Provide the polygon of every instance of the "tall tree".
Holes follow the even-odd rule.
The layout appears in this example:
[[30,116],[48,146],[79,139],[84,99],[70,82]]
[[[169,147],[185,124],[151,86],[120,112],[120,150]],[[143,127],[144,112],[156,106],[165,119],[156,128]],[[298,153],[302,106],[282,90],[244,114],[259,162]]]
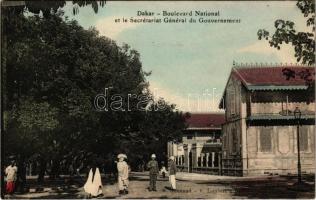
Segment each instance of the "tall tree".
[[311,0],[298,0],[297,4],[296,4],[306,19],[306,26],[311,29],[311,31],[305,32],[297,32],[295,29],[295,23],[291,21],[280,19],[276,20],[274,24],[276,29],[274,33],[270,36],[270,32],[264,29],[260,29],[257,33],[259,40],[264,39],[268,40],[271,47],[275,48],[280,49],[283,43],[287,44],[291,44],[294,48],[295,52],[295,57],[297,58],[297,62],[302,62],[300,63],[311,65],[315,64],[315,5],[315,1]]
[[[59,15],[53,15],[49,18],[42,18],[38,16],[29,17],[21,16],[8,21],[7,27],[12,29],[12,34],[8,35],[8,42],[6,58],[5,95],[5,112],[9,113],[13,112],[17,115],[7,115],[8,130],[14,130],[9,127],[18,125],[19,129],[17,134],[5,133],[4,139],[8,139],[14,135],[18,135],[25,130],[34,138],[38,138],[37,143],[46,150],[40,151],[41,147],[36,149],[47,158],[47,154],[57,161],[71,149],[85,148],[86,151],[95,151],[99,153],[102,149],[95,147],[108,146],[101,142],[111,143],[102,139],[106,135],[114,136],[129,125],[129,113],[114,112],[104,113],[95,111],[93,105],[94,96],[103,92],[105,87],[112,87],[112,92],[126,97],[128,93],[137,94],[143,94],[143,89],[147,86],[137,51],[131,49],[126,45],[122,48],[116,45],[114,41],[99,36],[96,30],[85,30],[74,21],[63,21]],[[54,113],[50,116],[39,116],[39,111],[45,114]],[[10,153],[11,145],[7,144],[6,149]],[[37,110],[45,105],[46,111]],[[52,127],[50,133],[43,128]],[[103,124],[108,119],[111,123]]]
[[[301,62],[303,64],[311,65],[315,65],[315,1],[311,0],[298,0],[296,5],[300,10],[306,19],[306,26],[312,31],[306,32],[297,32],[295,29],[295,23],[291,21],[279,19],[274,22],[276,30],[271,36],[268,30],[262,29],[258,30],[257,34],[259,40],[264,39],[268,40],[271,47],[278,48],[276,49],[280,50],[283,43],[287,44],[291,44],[294,48],[295,52],[294,56],[297,60],[297,62]],[[304,80],[309,87],[309,91],[313,93],[315,92],[315,73],[311,70],[307,69],[305,70],[295,71],[289,68],[282,69],[284,77],[288,80],[292,78],[298,77]]]
[[[38,14],[42,13],[44,17],[48,17],[52,14],[55,14],[57,11],[65,6],[67,1],[48,1],[44,0],[34,1],[10,1],[6,0],[6,1],[1,2],[2,4],[1,8],[5,10],[10,10],[11,15],[13,13],[17,14],[22,13],[26,10],[34,14]],[[80,7],[91,6],[95,13],[97,13],[99,9],[99,7],[104,7],[106,3],[106,1],[105,0],[97,1],[82,1],[74,0],[73,2],[72,0],[73,8],[73,14],[77,14],[79,13],[79,9]]]
[[[147,74],[143,71],[139,53],[127,45],[119,46],[113,41],[105,37],[99,36],[95,29],[85,30],[75,21],[62,20],[62,11],[47,18],[36,15],[27,17],[21,14],[8,20],[5,26],[12,34],[7,35],[8,45],[2,50],[6,53],[2,62],[6,62],[5,69],[4,111],[6,115],[6,127],[4,135],[5,154],[25,154],[21,148],[14,148],[14,143],[22,144],[27,141],[28,152],[22,157],[29,157],[33,154],[40,156],[41,170],[39,180],[42,180],[47,161],[53,161],[51,176],[57,176],[59,169],[59,164],[64,158],[73,159],[78,152],[93,153],[103,157],[109,153],[117,153],[124,150],[128,147],[137,149],[138,155],[142,155],[150,146],[138,144],[148,144],[153,139],[165,142],[176,137],[183,126],[183,121],[180,114],[175,111],[174,106],[166,104],[167,110],[155,113],[147,112],[139,107],[140,98],[127,98],[130,94],[147,99],[152,99],[146,79]],[[98,111],[94,106],[94,100],[97,95],[104,93],[105,88],[109,88],[107,105],[122,106],[117,110],[110,109],[105,112]],[[161,125],[147,130],[156,119]],[[143,101],[141,108],[147,108],[151,101]],[[112,98],[115,94],[120,99]]]

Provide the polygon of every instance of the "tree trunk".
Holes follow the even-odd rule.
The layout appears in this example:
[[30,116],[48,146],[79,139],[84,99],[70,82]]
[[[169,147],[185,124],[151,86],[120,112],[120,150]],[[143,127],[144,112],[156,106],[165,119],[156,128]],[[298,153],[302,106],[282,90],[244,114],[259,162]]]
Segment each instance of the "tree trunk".
[[40,164],[39,168],[38,181],[39,183],[43,183],[44,182],[44,178],[46,170],[46,160],[42,157],[40,157],[40,162],[39,160]]
[[52,163],[51,171],[50,176],[49,178],[52,179],[56,179],[59,175],[59,168],[60,164],[59,166],[60,160],[58,159],[54,159]]
[[23,155],[20,160],[18,162],[18,175],[17,173],[18,181],[18,191],[22,193],[24,192],[24,190],[26,182],[26,171],[25,158]]

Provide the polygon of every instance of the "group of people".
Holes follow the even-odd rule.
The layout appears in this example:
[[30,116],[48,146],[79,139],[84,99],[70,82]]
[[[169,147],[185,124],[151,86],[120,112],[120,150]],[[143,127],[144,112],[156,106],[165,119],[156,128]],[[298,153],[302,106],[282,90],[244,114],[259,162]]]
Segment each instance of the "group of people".
[[[156,183],[159,172],[161,173],[163,178],[165,178],[166,174],[169,173],[169,180],[172,190],[176,190],[176,181],[175,176],[177,170],[173,155],[169,158],[168,171],[163,161],[160,171],[156,158],[156,154],[151,154],[151,159],[146,165],[149,172],[149,191],[157,191],[156,187]],[[90,166],[90,171],[89,171],[86,183],[84,185],[84,191],[91,197],[95,197],[103,194],[102,191],[103,186],[102,183],[100,170],[97,166],[96,162],[92,162]],[[128,194],[129,180],[129,176],[130,168],[127,162],[127,156],[124,154],[117,154],[118,161],[116,162],[119,194],[122,195]],[[6,179],[5,190],[7,194],[11,194],[15,191],[17,176],[18,169],[16,165],[15,161],[11,161],[10,165],[5,169],[5,175]]]
[[[175,176],[177,170],[173,155],[169,159],[168,170],[167,172],[166,168],[163,163],[161,170],[159,170],[158,162],[157,162],[155,154],[151,154],[151,159],[146,165],[149,171],[149,176],[150,180],[149,185],[149,191],[157,191],[156,184],[157,178],[160,171],[164,178],[167,173],[169,173],[169,180],[172,190],[176,190],[176,180]],[[102,190],[103,186],[102,184],[100,170],[93,163],[89,172],[87,180],[84,186],[84,190],[90,197],[94,197],[102,195]],[[129,182],[129,176],[130,168],[126,161],[127,161],[127,156],[124,154],[120,154],[117,156],[118,160],[117,164],[118,180],[118,187],[120,195],[124,195],[128,194]]]
[[[103,194],[102,191],[103,186],[102,183],[100,171],[98,167],[96,167],[95,162],[93,162],[90,170],[88,176],[87,180],[84,186],[84,190],[89,196],[87,197],[96,197]],[[118,160],[117,164],[118,178],[118,183],[119,193],[120,195],[127,194],[128,194],[129,176],[130,168],[127,163],[126,161],[128,157],[124,154],[120,154],[117,156]]]
[[[147,163],[147,167],[149,170],[150,183],[149,186],[149,191],[157,191],[156,186],[157,177],[159,173],[159,170],[158,163],[156,160],[156,155],[154,154],[151,155],[151,160]],[[177,171],[176,164],[174,160],[174,156],[171,156],[169,159],[168,169],[170,169],[167,171],[164,165],[162,166],[161,171],[160,171],[164,179],[165,176],[168,172],[169,170],[169,181],[171,185],[171,189],[174,190],[176,190],[176,178],[175,176]]]

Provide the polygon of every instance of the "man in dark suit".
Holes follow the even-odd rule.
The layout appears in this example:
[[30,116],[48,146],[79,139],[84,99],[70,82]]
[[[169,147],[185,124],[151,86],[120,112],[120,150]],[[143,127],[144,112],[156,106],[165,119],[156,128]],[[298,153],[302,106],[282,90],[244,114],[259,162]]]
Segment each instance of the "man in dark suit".
[[150,182],[149,191],[157,191],[156,188],[156,182],[159,171],[158,162],[156,160],[156,155],[154,154],[151,155],[151,160],[147,163],[147,167],[149,170]]

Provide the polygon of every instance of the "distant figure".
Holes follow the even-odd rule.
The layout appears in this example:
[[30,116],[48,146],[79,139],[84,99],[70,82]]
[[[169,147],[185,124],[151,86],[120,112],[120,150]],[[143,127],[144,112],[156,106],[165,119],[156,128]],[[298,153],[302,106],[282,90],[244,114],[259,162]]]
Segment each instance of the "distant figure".
[[78,178],[79,176],[81,180],[81,174],[80,174],[82,169],[84,168],[84,165],[82,161],[79,162],[81,162],[79,166],[77,164],[76,171],[76,175]]
[[11,164],[5,169],[6,179],[6,193],[9,194],[13,194],[13,193],[15,189],[15,185],[17,178],[17,173],[18,169],[16,165],[15,161],[11,161]]
[[172,190],[176,190],[176,180],[175,176],[177,171],[176,164],[174,161],[174,156],[171,156],[169,159],[169,181],[171,185],[172,189]]
[[128,177],[129,179],[129,167],[126,162],[125,159],[127,159],[127,156],[124,154],[119,154],[118,156],[119,162],[117,164],[118,176],[118,180],[119,194],[128,194],[128,190],[129,182]]
[[144,167],[145,169],[145,164],[144,160],[141,159],[139,162],[141,163],[138,165],[138,171],[143,172],[145,171]]
[[98,167],[96,167],[95,161],[94,163],[93,161],[92,166],[89,172],[88,178],[84,186],[84,188],[85,192],[89,194],[89,197],[96,197],[102,194],[102,189],[103,187],[101,179],[101,175]]
[[165,178],[167,172],[164,162],[163,161],[161,162],[162,166],[160,172],[163,178]]
[[149,191],[157,191],[156,189],[156,185],[157,175],[159,174],[159,170],[157,161],[155,160],[157,155],[153,154],[151,156],[151,162],[150,160],[147,164],[147,168],[149,169],[150,182]]

